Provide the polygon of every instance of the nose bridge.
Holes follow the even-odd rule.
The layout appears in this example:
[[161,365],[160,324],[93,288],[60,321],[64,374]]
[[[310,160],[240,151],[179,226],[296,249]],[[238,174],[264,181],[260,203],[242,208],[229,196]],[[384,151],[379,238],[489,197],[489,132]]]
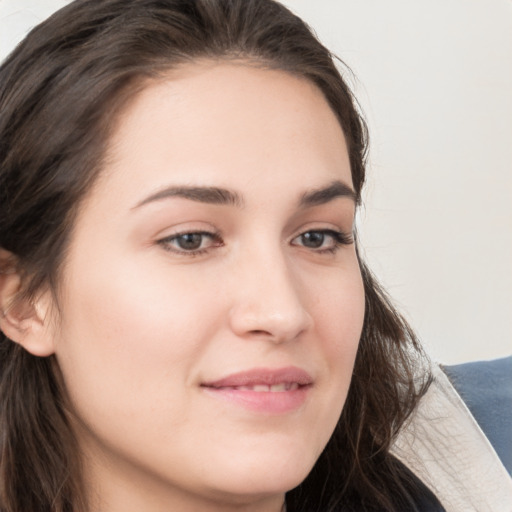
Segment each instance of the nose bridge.
[[267,245],[261,246],[251,252],[250,256],[245,255],[237,266],[235,285],[238,291],[231,312],[231,322],[233,330],[240,336],[252,336],[256,335],[266,337],[275,342],[281,342],[295,338],[312,324],[312,320],[302,300],[300,284],[297,279],[282,247],[276,244],[272,246]]

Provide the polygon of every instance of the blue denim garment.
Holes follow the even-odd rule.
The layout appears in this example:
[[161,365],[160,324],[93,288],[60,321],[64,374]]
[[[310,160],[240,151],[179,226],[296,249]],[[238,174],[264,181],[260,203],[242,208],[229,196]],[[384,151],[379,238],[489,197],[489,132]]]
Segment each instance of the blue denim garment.
[[444,371],[491,443],[506,469],[512,476],[512,356],[489,361],[480,361],[442,367]]

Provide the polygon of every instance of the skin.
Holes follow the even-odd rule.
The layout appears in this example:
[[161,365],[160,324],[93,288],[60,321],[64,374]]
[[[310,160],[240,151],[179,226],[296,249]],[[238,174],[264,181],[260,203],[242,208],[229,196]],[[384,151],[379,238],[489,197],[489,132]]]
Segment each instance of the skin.
[[[84,454],[87,482],[94,510],[113,511],[280,511],[285,492],[299,484],[308,474],[331,435],[346,398],[363,321],[364,293],[352,235],[355,206],[352,196],[344,194],[313,204],[299,205],[303,195],[339,182],[352,188],[349,160],[342,130],[320,91],[307,81],[282,72],[243,63],[201,62],[180,67],[158,82],[149,83],[126,108],[111,141],[106,167],[84,202],[75,225],[60,284],[58,309],[47,297],[40,307],[58,311],[30,347],[41,355],[55,353],[75,411],[74,424]],[[205,391],[202,383],[254,368],[274,369],[291,366],[307,370],[313,381],[302,404],[283,414],[255,411],[228,400],[220,400]],[[236,203],[218,204],[161,192],[171,187],[227,188],[236,198]],[[183,249],[175,235],[193,232],[210,233],[191,239],[200,242],[198,250]],[[313,248],[302,234],[313,232],[322,242]],[[343,232],[347,243],[338,244],[330,232]]]

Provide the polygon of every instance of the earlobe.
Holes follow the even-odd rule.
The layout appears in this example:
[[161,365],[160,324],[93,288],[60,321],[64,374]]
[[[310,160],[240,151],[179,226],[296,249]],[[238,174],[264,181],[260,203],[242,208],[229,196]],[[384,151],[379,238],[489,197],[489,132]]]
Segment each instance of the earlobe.
[[22,288],[21,278],[11,254],[0,248],[0,329],[8,338],[24,347],[27,351],[34,355],[44,357],[50,355],[55,351],[50,326],[50,310],[51,304],[47,293],[39,295],[34,301],[20,296]]

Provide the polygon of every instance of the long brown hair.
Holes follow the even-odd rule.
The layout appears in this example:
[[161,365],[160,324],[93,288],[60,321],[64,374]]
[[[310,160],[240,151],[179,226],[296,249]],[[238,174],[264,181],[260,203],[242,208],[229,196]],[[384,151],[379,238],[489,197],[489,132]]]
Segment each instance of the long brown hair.
[[[76,0],[35,28],[0,67],[0,248],[14,255],[16,268],[23,275],[23,297],[31,297],[45,285],[55,291],[77,209],[102,167],[102,158],[119,111],[148,79],[154,78],[182,63],[202,59],[242,59],[309,79],[322,91],[338,119],[347,140],[354,188],[359,199],[365,177],[367,131],[354,99],[329,51],[318,41],[304,22],[273,0]],[[414,510],[406,471],[389,453],[390,445],[427,386],[429,377],[416,382],[415,367],[424,357],[412,331],[396,311],[360,258],[366,297],[365,321],[348,398],[333,436],[306,481],[286,495],[289,510],[333,510],[341,504],[348,510]],[[80,469],[80,456],[68,419],[69,406],[55,357],[35,358],[0,332],[0,511],[5,512],[85,512],[87,508]],[[8,271],[9,262],[4,261],[0,271]]]

